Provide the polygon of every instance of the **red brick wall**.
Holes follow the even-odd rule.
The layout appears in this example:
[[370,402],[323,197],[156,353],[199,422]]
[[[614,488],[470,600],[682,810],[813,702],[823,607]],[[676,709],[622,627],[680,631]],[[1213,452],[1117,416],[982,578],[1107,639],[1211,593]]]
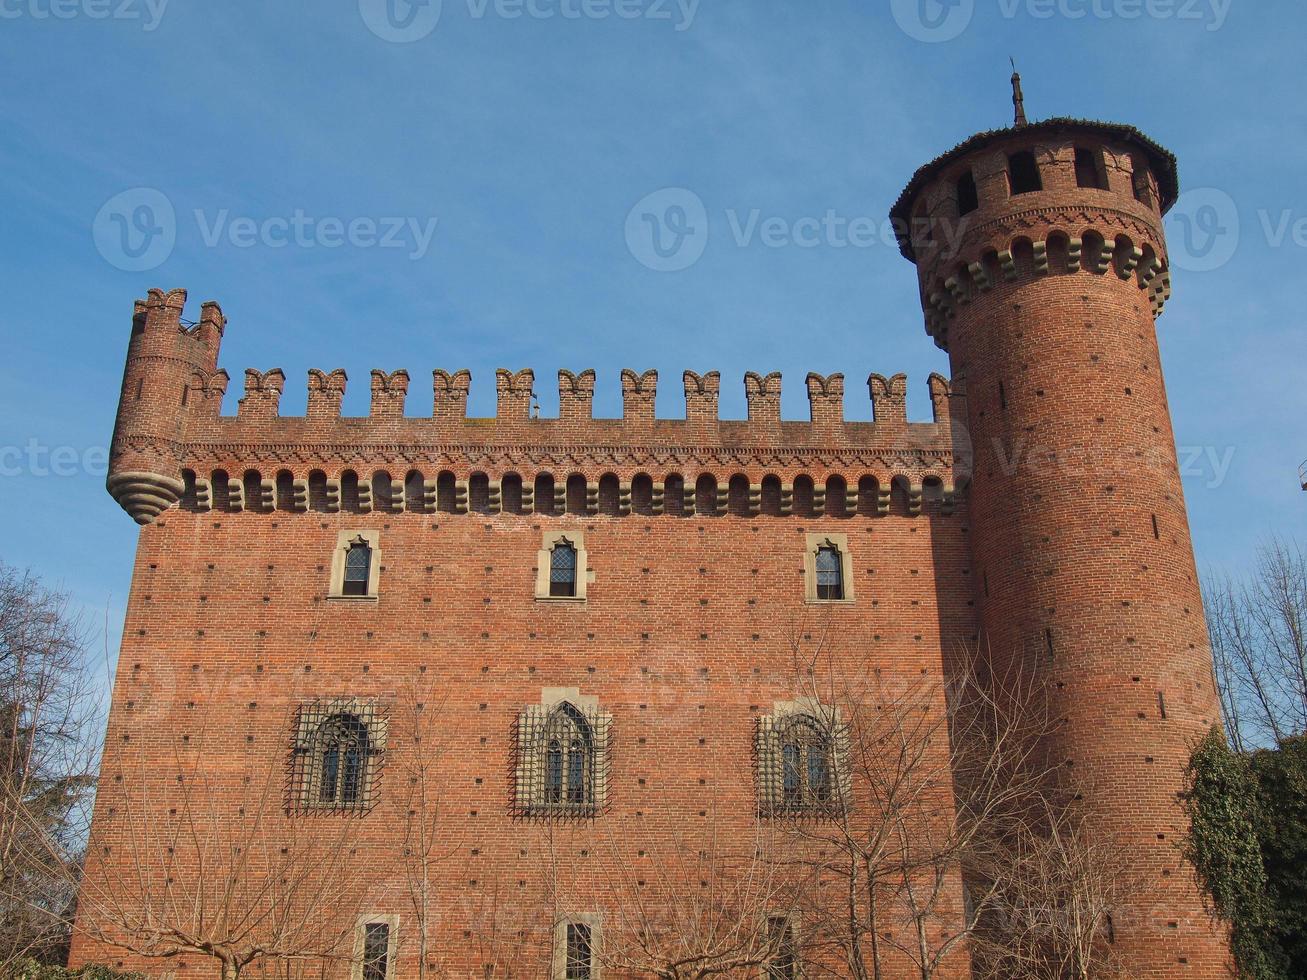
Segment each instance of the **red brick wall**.
[[[127,879],[142,818],[168,825],[178,774],[198,761],[209,778],[239,794],[240,775],[280,765],[289,752],[290,721],[301,699],[338,696],[373,697],[393,707],[379,806],[358,822],[352,864],[375,911],[411,915],[403,896],[407,777],[415,753],[407,711],[415,689],[437,717],[431,725],[449,769],[438,794],[443,861],[436,869],[434,958],[454,976],[481,976],[482,963],[493,962],[491,911],[510,919],[523,976],[543,976],[551,856],[556,856],[573,911],[599,911],[615,923],[618,883],[658,888],[658,866],[683,847],[750,840],[757,803],[752,752],[757,715],[812,690],[795,668],[793,643],[810,652],[823,638],[837,677],[852,680],[878,668],[891,686],[939,676],[943,654],[973,633],[964,511],[945,517],[930,503],[921,517],[556,517],[467,514],[196,513],[174,508],[142,531],[115,691],[93,837],[91,877],[115,861]],[[548,825],[511,817],[511,731],[518,710],[539,700],[543,687],[577,687],[613,717],[610,807],[593,821]],[[534,601],[536,553],[545,529],[581,528],[594,576],[585,605]],[[376,603],[326,601],[330,558],[339,530],[379,529],[384,567]],[[847,533],[855,578],[853,604],[818,607],[803,603],[804,531]],[[78,940],[73,961],[103,960],[156,973],[178,963],[154,963]],[[399,976],[415,976],[413,946],[400,947]],[[414,942],[411,918],[401,918],[401,941]],[[954,882],[946,909],[958,915],[959,892]],[[965,955],[958,955],[948,975],[965,975]],[[190,955],[184,972],[209,969]]]

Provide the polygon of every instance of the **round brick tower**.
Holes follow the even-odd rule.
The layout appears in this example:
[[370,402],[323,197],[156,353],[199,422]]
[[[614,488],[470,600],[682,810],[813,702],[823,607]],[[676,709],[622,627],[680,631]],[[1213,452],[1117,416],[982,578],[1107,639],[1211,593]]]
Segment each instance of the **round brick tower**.
[[1219,721],[1212,667],[1154,325],[1170,292],[1162,217],[1179,193],[1174,156],[1130,126],[1070,119],[1026,123],[1016,86],[1017,125],[977,135],[917,171],[893,209],[903,254],[917,265],[928,332],[950,356],[956,391],[963,387],[973,456],[969,511],[980,638],[1000,674],[1015,663],[1038,668],[1055,692],[1055,710],[1066,722],[1051,748],[1084,788],[1095,821],[1126,848],[1140,880],[1127,907],[1113,911],[1110,934],[1133,977],[1225,977],[1226,946],[1207,918],[1191,873],[1176,852],[1184,817],[1176,801],[1190,745]]
[[188,417],[199,412],[217,413],[228,377],[216,367],[225,320],[217,303],[204,303],[199,323],[188,325],[182,322],[186,291],[151,289],[147,299],[136,302],[109,463],[107,486],[112,496],[140,524],[148,524],[180,498],[184,488],[178,457]]

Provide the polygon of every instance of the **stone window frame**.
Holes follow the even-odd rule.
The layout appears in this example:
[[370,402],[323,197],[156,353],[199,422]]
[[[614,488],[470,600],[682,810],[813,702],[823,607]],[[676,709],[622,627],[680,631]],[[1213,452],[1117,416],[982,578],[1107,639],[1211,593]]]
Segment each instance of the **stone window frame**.
[[[759,716],[755,733],[755,759],[759,815],[766,818],[805,818],[830,819],[852,809],[852,785],[849,761],[849,729],[838,706],[825,704],[814,698],[803,697],[792,701],[774,702],[771,713]],[[823,804],[788,805],[784,799],[783,764],[781,738],[784,723],[797,717],[809,718],[821,730],[825,729],[830,740],[830,774],[832,798]]]
[[[380,532],[376,530],[361,529],[339,531],[332,555],[329,587],[327,597],[330,601],[361,602],[377,601],[379,597],[379,584],[381,564]],[[368,546],[371,553],[367,595],[357,596],[344,594],[344,582],[346,555],[354,543],[362,543]]]
[[[585,603],[587,599],[587,587],[593,577],[588,567],[588,553],[585,546],[585,534],[581,529],[565,530],[546,531],[543,535],[541,547],[537,554],[535,600],[543,602],[566,603]],[[550,591],[551,557],[556,546],[564,541],[572,546],[576,553],[576,594],[572,596],[551,596]]]
[[[384,767],[388,728],[388,717],[384,705],[373,699],[344,697],[302,702],[299,706],[295,722],[295,734],[290,771],[290,805],[303,814],[314,813],[367,814],[378,802],[381,777]],[[341,715],[356,718],[367,732],[367,751],[358,800],[350,803],[320,801],[321,772],[317,752],[319,735],[323,727]]]
[[386,977],[391,980],[396,976],[396,956],[398,948],[398,934],[401,917],[397,914],[385,914],[378,913],[360,915],[356,921],[354,942],[350,976],[352,980],[363,980],[364,964],[363,958],[367,924],[383,924],[388,925]]
[[[847,534],[831,532],[807,532],[805,537],[804,573],[805,604],[851,604],[855,603],[852,556],[849,547]],[[843,597],[839,599],[823,599],[818,597],[818,588],[816,562],[818,550],[826,546],[835,547],[841,558],[841,568]]]
[[603,916],[598,912],[587,913],[573,913],[561,917],[555,924],[550,976],[552,980],[566,980],[567,934],[567,926],[575,924],[586,925],[590,930],[591,962],[591,980],[603,980],[602,956]]
[[[546,820],[593,819],[607,810],[612,722],[611,715],[601,709],[597,695],[582,695],[578,688],[544,688],[539,705],[527,705],[519,712],[515,734],[514,783],[514,811],[518,816]],[[543,742],[549,718],[566,703],[584,719],[590,730],[590,773],[591,799],[581,804],[546,802],[546,764],[544,757],[547,748]]]

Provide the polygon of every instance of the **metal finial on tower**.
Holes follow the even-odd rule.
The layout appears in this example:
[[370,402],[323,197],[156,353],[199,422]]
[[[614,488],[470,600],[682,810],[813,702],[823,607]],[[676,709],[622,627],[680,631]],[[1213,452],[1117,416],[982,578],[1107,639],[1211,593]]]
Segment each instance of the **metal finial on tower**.
[[1026,126],[1028,122],[1024,106],[1024,98],[1021,86],[1021,75],[1016,71],[1015,60],[1009,57],[1012,64],[1013,72],[1011,79],[1013,91],[1013,101],[1015,112],[1015,121],[1014,125],[1018,128]]

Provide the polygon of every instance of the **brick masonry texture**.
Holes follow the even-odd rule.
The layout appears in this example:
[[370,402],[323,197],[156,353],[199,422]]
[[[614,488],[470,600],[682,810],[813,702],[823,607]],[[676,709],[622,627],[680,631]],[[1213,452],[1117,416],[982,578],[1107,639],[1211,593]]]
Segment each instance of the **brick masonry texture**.
[[[1133,977],[1224,977],[1226,952],[1175,849],[1181,816],[1175,799],[1188,749],[1219,717],[1153,322],[1170,292],[1160,212],[1170,203],[1164,151],[1118,127],[1069,122],[993,133],[921,171],[895,213],[918,224],[903,249],[917,264],[929,333],[950,355],[953,379],[931,376],[932,423],[906,421],[903,376],[870,376],[874,423],[843,421],[844,377],[808,376],[811,422],[779,419],[779,375],[747,376],[748,422],[718,419],[719,376],[685,373],[686,419],[653,417],[654,373],[623,372],[624,419],[592,419],[593,372],[560,372],[560,419],[532,419],[533,373],[499,371],[495,419],[466,419],[467,372],[434,372],[429,417],[406,416],[414,397],[407,372],[372,372],[370,417],[340,418],[345,372],[310,371],[307,416],[280,417],[281,371],[248,371],[237,415],[220,414],[228,378],[217,362],[225,321],[217,304],[205,304],[195,325],[182,322],[185,292],[155,290],[135,308],[108,487],[141,528],[88,862],[124,875],[139,826],[170,819],[179,773],[198,767],[238,799],[243,777],[285,765],[296,709],[307,699],[361,698],[384,706],[391,720],[375,809],[357,820],[349,876],[378,913],[402,916],[408,765],[423,752],[449,760],[440,787],[440,836],[450,844],[435,884],[437,955],[448,976],[482,976],[491,911],[518,922],[516,942],[537,957],[523,975],[546,975],[550,928],[545,867],[560,868],[568,893],[590,895],[588,911],[613,915],[611,883],[658,864],[690,836],[747,838],[757,823],[752,739],[759,714],[804,693],[794,653],[821,645],[842,680],[877,672],[892,684],[946,674],[954,651],[978,638],[996,661],[1038,663],[1055,680],[1067,728],[1056,750],[1087,780],[1107,831],[1121,836],[1146,883],[1146,901],[1113,917]],[[613,717],[608,801],[596,819],[548,826],[514,817],[511,760],[515,717],[549,688],[576,688]],[[535,572],[545,532],[583,534],[590,577],[585,603],[537,601]],[[847,536],[854,600],[841,604],[804,603],[805,538],[814,531]],[[331,559],[341,531],[379,534],[380,576],[375,602],[329,599]],[[1044,186],[1031,194],[1008,195],[1008,154],[1033,150]],[[157,973],[160,965],[78,938],[73,962],[100,960]],[[1076,186],[1075,148],[1096,153],[1104,188]],[[419,750],[406,709],[419,702],[438,713]],[[959,216],[954,182],[970,169],[980,207]],[[960,917],[961,881],[952,881],[946,914]],[[401,947],[396,975],[416,976],[416,965]],[[299,817],[278,813],[277,826],[290,836]],[[969,975],[961,952],[944,973]]]

